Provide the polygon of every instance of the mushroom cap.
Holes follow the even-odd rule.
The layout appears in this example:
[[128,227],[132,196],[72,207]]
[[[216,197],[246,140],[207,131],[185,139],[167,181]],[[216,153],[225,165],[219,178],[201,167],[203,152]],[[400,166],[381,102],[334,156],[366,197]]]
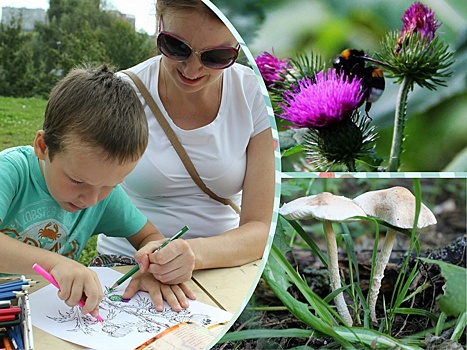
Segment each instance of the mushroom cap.
[[[366,192],[353,199],[364,210],[368,216],[372,216],[378,218],[395,227],[407,229],[411,229],[414,225],[416,197],[407,189],[401,186],[397,186],[391,188]],[[417,227],[420,229],[437,223],[435,216],[422,202]]]
[[328,192],[322,192],[322,193],[305,197],[301,197],[283,205],[279,210],[280,214],[287,219],[291,220],[298,219],[309,219],[314,218],[319,220],[338,221],[346,221],[355,216],[366,216],[365,212],[353,201],[351,199],[341,196],[334,195]]

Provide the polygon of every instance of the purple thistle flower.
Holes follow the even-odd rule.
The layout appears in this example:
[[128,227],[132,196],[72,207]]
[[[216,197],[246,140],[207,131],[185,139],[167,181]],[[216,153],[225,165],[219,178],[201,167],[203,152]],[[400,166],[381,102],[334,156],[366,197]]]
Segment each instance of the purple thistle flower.
[[429,8],[423,4],[419,2],[415,2],[410,8],[408,8],[402,17],[403,25],[401,36],[401,39],[410,37],[414,33],[420,33],[422,37],[427,38],[429,43],[433,40],[436,30],[441,26],[435,18],[434,12]]
[[310,78],[306,77],[298,82],[298,87],[295,87],[293,91],[285,91],[283,98],[284,103],[278,103],[283,110],[281,117],[290,121],[298,127],[316,128],[320,128],[330,124],[338,123],[346,117],[351,115],[353,110],[356,109],[362,97],[363,93],[360,79],[355,78],[351,81],[343,75],[338,75],[335,69],[330,69],[326,72],[322,71],[315,75],[315,84]]
[[266,85],[269,88],[274,86],[276,82],[285,80],[281,75],[281,72],[284,76],[286,73],[286,69],[290,68],[288,64],[288,59],[282,60],[265,51],[254,59]]

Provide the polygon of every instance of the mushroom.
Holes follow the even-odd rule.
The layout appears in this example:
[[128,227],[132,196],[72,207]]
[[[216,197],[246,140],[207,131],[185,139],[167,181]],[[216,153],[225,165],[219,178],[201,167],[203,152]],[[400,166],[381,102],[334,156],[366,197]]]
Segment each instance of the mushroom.
[[[365,212],[367,216],[371,216],[380,219],[393,227],[388,226],[387,232],[382,249],[377,258],[376,265],[374,269],[373,278],[370,288],[368,297],[369,301],[370,315],[373,323],[378,324],[376,316],[376,303],[385,269],[389,260],[396,236],[397,231],[393,228],[408,229],[412,229],[414,225],[416,202],[415,196],[407,189],[403,187],[398,186],[387,189],[367,192],[353,199]],[[436,224],[436,219],[433,213],[422,203],[416,228],[420,229],[430,225]]]
[[[314,218],[323,221],[324,233],[325,233],[328,257],[328,267],[331,290],[334,291],[341,288],[341,283],[338,264],[338,256],[336,239],[331,222],[336,222],[347,221],[351,218],[357,216],[366,216],[363,210],[349,198],[334,195],[328,192],[324,192],[319,194],[305,197],[299,198],[283,205],[279,210],[280,214],[287,219],[291,220],[298,219],[309,219]],[[353,322],[342,292],[334,298],[338,313],[339,313],[347,325],[352,326]]]

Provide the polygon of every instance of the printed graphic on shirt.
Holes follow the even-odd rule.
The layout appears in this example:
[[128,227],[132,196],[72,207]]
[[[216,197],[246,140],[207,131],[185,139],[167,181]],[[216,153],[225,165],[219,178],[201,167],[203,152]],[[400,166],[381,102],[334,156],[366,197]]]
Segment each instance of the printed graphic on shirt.
[[20,231],[10,228],[6,228],[0,231],[13,238],[27,244],[45,249],[75,259],[78,257],[80,250],[80,243],[75,239],[69,240],[70,236],[68,228],[63,224],[54,220],[47,219],[35,222],[27,226],[20,225],[24,228]]

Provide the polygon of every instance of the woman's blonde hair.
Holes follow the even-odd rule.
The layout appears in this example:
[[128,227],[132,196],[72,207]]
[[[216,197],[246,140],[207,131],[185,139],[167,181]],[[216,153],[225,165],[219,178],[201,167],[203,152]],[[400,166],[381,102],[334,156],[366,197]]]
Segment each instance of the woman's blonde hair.
[[[201,14],[207,15],[211,18],[216,19],[222,22],[215,12],[212,11],[203,1],[199,0],[156,0],[156,15],[157,21],[159,21],[161,16],[163,16],[167,13],[172,11],[189,10],[193,10],[197,11]],[[158,29],[158,22],[157,26]]]

